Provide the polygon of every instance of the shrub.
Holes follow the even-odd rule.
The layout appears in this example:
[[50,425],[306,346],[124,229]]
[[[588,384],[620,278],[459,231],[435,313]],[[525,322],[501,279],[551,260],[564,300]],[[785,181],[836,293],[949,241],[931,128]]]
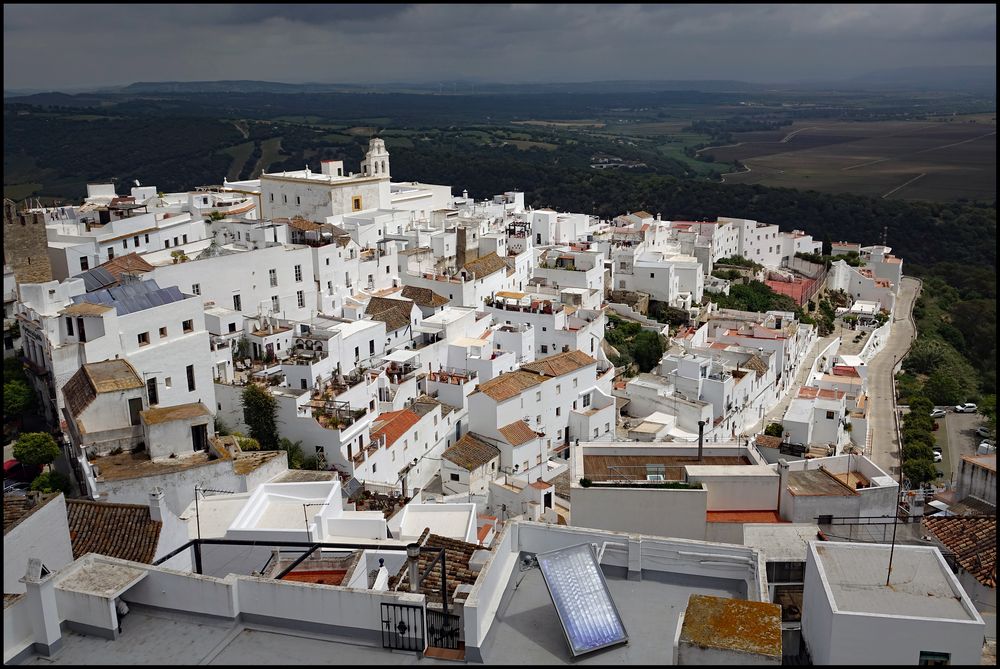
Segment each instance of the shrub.
[[779,423],[771,423],[765,428],[764,434],[769,436],[782,437],[784,432],[783,424]]
[[47,494],[56,492],[69,493],[71,487],[69,479],[62,474],[56,471],[51,470],[42,473],[31,483],[31,490]]

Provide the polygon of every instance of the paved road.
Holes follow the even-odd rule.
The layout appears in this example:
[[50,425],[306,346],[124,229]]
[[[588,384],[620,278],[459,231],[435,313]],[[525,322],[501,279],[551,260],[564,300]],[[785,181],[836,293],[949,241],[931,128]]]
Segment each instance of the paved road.
[[905,277],[902,283],[896,306],[890,337],[882,351],[877,354],[868,365],[868,394],[871,404],[869,422],[872,433],[872,458],[879,467],[891,474],[897,474],[899,469],[899,446],[893,417],[894,401],[892,394],[892,378],[895,365],[908,348],[916,335],[915,325],[911,319],[912,307],[920,284],[916,279]]

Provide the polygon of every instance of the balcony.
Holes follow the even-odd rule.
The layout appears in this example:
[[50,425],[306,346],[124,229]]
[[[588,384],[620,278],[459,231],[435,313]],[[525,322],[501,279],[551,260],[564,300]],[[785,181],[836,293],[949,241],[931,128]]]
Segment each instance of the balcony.
[[312,415],[324,429],[341,430],[346,429],[365,416],[368,412],[368,408],[352,409],[349,402],[323,399],[309,401],[308,405],[312,410]]
[[[475,370],[470,370],[447,367],[443,367],[438,370],[429,372],[427,376],[428,380],[446,384],[457,385],[461,385],[477,378],[478,374]],[[493,354],[494,359],[497,354]]]

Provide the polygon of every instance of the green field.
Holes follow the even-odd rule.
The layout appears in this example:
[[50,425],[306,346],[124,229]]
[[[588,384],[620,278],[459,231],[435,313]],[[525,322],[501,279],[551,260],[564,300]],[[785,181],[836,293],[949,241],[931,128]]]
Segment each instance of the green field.
[[23,200],[42,188],[42,183],[24,183],[20,184],[13,184],[9,185],[5,184],[3,188],[4,194],[4,198],[11,199],[15,201]]
[[238,180],[241,170],[252,153],[254,146],[254,142],[247,142],[221,150],[221,152],[231,156],[233,160],[228,170],[227,177],[230,181]]
[[257,178],[259,175],[267,170],[271,163],[276,162],[279,157],[279,153],[281,144],[281,137],[276,137],[265,140],[261,143],[262,155],[255,168],[251,178]]

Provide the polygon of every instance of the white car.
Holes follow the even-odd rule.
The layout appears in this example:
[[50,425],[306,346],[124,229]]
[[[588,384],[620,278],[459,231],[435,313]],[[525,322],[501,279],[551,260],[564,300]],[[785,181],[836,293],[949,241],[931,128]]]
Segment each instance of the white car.
[[981,426],[976,430],[976,434],[981,437],[986,438],[990,437],[991,434],[989,428],[986,426]]
[[934,452],[933,456],[933,460],[935,463],[943,461],[942,460],[942,453],[938,452]]
[[934,418],[938,418],[946,416],[946,411],[942,409],[935,409],[930,413],[930,417]]
[[975,413],[977,410],[977,405],[973,403],[963,403],[965,404],[956,405],[953,410],[958,413]]

